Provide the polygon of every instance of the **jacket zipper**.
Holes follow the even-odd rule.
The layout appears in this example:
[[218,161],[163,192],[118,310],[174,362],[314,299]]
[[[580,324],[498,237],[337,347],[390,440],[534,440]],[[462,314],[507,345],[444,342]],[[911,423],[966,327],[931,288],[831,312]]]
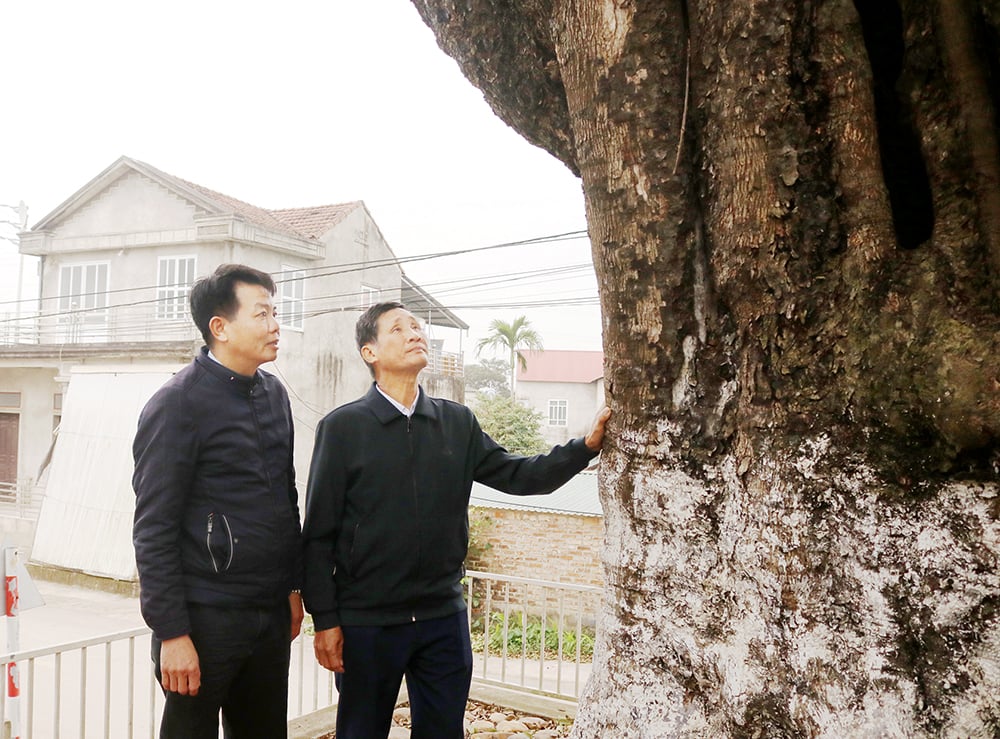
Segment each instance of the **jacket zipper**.
[[[220,572],[218,564],[214,556],[211,546],[211,537],[214,527],[214,513],[209,513],[207,521],[206,547],[209,554],[213,569],[216,573]],[[221,519],[225,528],[229,551],[229,556],[223,569],[228,570],[231,565],[234,555],[234,546],[231,528],[225,515],[221,515]]]
[[[411,482],[414,504],[415,519],[420,527],[420,510],[419,499],[415,469],[415,461],[412,431],[412,414],[407,416],[407,434],[410,460]],[[417,567],[416,572],[418,576],[421,570],[422,548],[421,537],[417,535],[417,552],[416,563]],[[411,613],[411,621],[415,623],[416,619],[415,613]]]
[[211,535],[213,531],[214,523],[214,514],[209,512],[207,520],[206,548],[210,557],[210,558],[214,572],[218,573],[219,571],[218,566],[211,548]]

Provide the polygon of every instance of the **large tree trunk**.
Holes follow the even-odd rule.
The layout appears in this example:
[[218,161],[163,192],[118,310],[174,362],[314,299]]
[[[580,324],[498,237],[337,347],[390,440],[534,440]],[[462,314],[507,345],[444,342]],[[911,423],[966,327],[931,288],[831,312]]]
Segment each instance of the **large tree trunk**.
[[582,179],[603,309],[607,392],[615,413],[602,464],[607,589],[593,676],[581,704],[574,734],[579,737],[1000,736],[1000,351],[1000,162],[997,113],[1000,102],[1000,4],[995,0],[556,0],[413,0],[441,43],[504,120],[566,163]]

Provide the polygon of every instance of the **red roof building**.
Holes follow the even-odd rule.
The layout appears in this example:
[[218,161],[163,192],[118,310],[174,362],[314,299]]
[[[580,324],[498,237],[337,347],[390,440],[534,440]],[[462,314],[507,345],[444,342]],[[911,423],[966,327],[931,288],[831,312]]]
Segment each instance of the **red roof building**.
[[523,369],[518,368],[516,394],[518,398],[541,413],[543,417],[542,434],[551,444],[558,444],[587,433],[597,412],[604,405],[603,352],[567,350],[522,351],[527,366]]

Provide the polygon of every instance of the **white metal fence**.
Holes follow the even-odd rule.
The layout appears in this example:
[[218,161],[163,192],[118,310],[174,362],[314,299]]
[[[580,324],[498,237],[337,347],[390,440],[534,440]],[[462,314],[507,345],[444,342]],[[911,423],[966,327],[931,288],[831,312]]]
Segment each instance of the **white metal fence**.
[[[8,663],[17,662],[21,735],[23,739],[136,739],[156,736],[164,699],[152,673],[149,630],[143,627],[39,649],[25,650],[0,656],[0,667],[6,675]],[[572,699],[577,697],[589,673],[588,639],[596,614],[600,588],[471,571],[467,573],[468,610],[474,649],[474,681]],[[336,704],[337,695],[332,673],[319,666],[313,655],[311,635],[303,634],[293,642],[290,669],[288,714],[290,720]],[[0,720],[6,728],[9,718],[6,691],[0,691]],[[31,618],[30,610],[19,618]]]
[[574,700],[578,697],[590,673],[596,619],[601,591],[599,587],[471,571],[467,571],[466,596],[474,654],[474,680]]

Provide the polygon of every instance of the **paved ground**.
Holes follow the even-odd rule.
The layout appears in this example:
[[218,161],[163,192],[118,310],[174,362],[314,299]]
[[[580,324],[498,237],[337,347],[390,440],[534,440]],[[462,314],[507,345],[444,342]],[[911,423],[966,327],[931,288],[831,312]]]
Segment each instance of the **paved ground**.
[[[30,650],[144,626],[140,613],[137,599],[107,592],[41,580],[33,580],[45,602],[43,606],[21,611],[18,621],[20,628],[20,650]],[[0,641],[4,652],[8,652],[6,629]]]
[[[19,661],[21,736],[51,739],[70,737],[125,739],[153,735],[150,708],[156,698],[152,677],[148,637],[135,639],[130,656],[126,641],[109,650],[102,646],[89,647],[84,661],[79,650],[66,653],[59,663],[51,656]],[[136,598],[95,589],[37,579],[33,582],[45,604],[28,608],[30,599],[22,583],[22,607],[17,620],[20,653],[116,634],[144,626]],[[4,653],[11,653],[8,622],[0,640]],[[109,684],[104,678],[107,663],[113,663],[114,680]],[[10,706],[4,701],[3,718],[10,718]],[[128,682],[130,661],[133,678],[130,692]]]

